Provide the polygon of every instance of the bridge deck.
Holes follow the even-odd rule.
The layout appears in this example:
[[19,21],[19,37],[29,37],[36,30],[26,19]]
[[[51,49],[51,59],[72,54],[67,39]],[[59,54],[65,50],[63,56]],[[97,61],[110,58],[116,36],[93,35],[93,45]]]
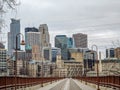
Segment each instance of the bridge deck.
[[52,84],[42,87],[36,90],[96,90],[96,89],[84,84],[81,83],[77,80],[71,79],[66,78],[68,79],[64,79],[57,82],[55,82]]

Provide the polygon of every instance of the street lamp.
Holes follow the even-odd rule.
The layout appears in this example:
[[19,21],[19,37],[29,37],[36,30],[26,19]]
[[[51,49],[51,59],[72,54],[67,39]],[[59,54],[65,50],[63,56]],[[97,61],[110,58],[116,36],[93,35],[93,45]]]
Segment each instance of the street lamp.
[[15,56],[14,68],[15,70],[14,69],[15,77],[15,90],[17,89],[17,84],[16,86],[17,82],[17,56],[18,44],[18,36],[21,35],[22,35],[22,40],[20,44],[23,45],[25,45],[24,37],[23,34],[19,33],[16,35],[16,43]]
[[98,49],[97,45],[92,45],[91,49],[92,47],[92,51],[94,46],[96,49],[96,55],[97,61],[96,59],[97,63],[97,90],[100,90],[99,85],[99,75],[98,62],[99,62],[98,57]]
[[87,72],[87,64],[88,66],[87,62],[88,64],[87,58],[88,60],[87,55],[87,53],[85,51],[84,58],[84,63],[83,61],[84,65],[84,70],[85,82],[86,86],[87,84],[87,74],[86,76]]

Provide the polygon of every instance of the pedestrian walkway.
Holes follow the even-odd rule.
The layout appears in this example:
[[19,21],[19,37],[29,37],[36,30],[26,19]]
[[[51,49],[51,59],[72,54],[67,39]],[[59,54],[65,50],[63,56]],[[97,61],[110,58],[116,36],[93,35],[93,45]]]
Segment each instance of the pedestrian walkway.
[[55,82],[49,85],[42,87],[39,89],[36,90],[96,90],[96,89],[86,85],[77,80],[69,78],[67,78],[62,80],[61,80],[57,82]]
[[62,79],[64,80],[61,80],[57,82],[55,82],[51,84],[45,86],[38,89],[36,90],[49,90],[54,87],[61,83],[66,81],[66,79]]
[[97,90],[94,88],[84,84],[77,80],[73,79],[73,80],[81,89],[82,90]]

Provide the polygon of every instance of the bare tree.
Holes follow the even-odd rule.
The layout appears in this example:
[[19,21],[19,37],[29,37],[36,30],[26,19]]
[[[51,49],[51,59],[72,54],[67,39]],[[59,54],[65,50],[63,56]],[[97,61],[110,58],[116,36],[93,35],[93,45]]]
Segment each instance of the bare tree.
[[116,41],[112,41],[113,48],[120,47],[120,40],[114,40]]
[[16,6],[20,4],[19,2],[21,1],[18,0],[0,0],[0,31],[4,25],[4,20],[3,16],[8,10],[13,9],[14,10]]

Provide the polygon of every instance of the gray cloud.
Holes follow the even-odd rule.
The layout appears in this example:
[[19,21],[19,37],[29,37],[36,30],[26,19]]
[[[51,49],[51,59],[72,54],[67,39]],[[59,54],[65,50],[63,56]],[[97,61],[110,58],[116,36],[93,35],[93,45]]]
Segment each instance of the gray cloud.
[[[89,46],[93,44],[97,44],[99,47],[104,46],[112,47],[111,46],[111,41],[115,41],[120,38],[120,14],[120,0],[21,0],[21,5],[18,7],[17,12],[17,17],[21,19],[21,28],[23,31],[25,27],[28,26],[34,26],[39,27],[39,25],[43,23],[47,23],[48,25],[51,38],[51,42],[54,43],[54,36],[58,34],[65,34],[69,36],[72,36],[73,33],[84,33],[88,34],[89,42]],[[10,14],[12,18],[13,15],[14,14]]]

